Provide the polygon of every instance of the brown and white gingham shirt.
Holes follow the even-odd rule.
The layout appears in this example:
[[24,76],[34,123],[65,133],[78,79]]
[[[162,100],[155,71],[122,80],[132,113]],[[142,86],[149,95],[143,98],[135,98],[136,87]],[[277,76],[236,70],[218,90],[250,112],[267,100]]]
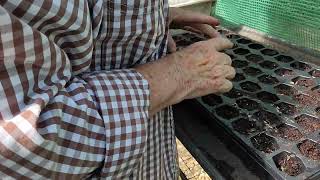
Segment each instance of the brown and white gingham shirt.
[[176,151],[172,111],[170,107],[163,110],[153,117],[148,116],[149,100],[149,91],[148,82],[131,67],[158,59],[166,54],[168,4],[166,0],[0,0],[0,179],[75,179],[90,178],[113,179],[177,179]]

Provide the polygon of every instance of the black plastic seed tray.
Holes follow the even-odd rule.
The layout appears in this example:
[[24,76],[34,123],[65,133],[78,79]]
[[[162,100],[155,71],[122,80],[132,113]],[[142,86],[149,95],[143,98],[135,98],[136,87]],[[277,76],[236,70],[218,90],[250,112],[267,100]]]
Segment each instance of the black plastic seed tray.
[[[233,61],[232,65],[236,68],[237,75],[233,81],[234,85],[234,89],[227,93],[222,95],[210,95],[196,99],[201,108],[205,108],[210,116],[217,120],[237,139],[248,148],[248,152],[252,153],[258,159],[259,163],[264,165],[267,171],[274,174],[274,177],[287,180],[306,179],[320,179],[320,84],[320,67],[314,64],[309,63],[304,59],[299,59],[268,47],[236,34],[224,31],[223,33],[235,44],[235,48],[224,51],[231,57]],[[182,48],[198,41],[205,40],[202,36],[190,33],[174,36],[178,49]]]

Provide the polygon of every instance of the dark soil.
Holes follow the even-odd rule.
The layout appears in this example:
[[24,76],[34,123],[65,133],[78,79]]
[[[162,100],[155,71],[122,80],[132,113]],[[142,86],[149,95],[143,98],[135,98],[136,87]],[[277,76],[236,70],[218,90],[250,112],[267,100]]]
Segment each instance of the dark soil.
[[291,96],[297,93],[297,90],[293,87],[285,84],[281,84],[275,87],[275,88],[277,92],[278,93],[284,95]]
[[235,57],[235,56],[229,53],[226,54],[232,59],[236,58]]
[[179,41],[185,38],[181,35],[177,35],[172,37],[175,42]]
[[308,133],[312,133],[318,130],[320,130],[320,119],[304,114],[302,115],[301,115],[295,118],[295,120],[304,130],[304,132]]
[[272,76],[268,75],[263,75],[259,77],[258,76],[259,81],[266,84],[275,84],[279,83],[279,80],[276,78]]
[[245,55],[250,53],[250,51],[246,49],[240,48],[236,48],[238,49],[233,50],[234,53],[240,55]]
[[288,56],[281,55],[274,58],[276,59],[280,62],[288,63],[293,61],[294,59],[292,57]]
[[246,55],[246,59],[252,62],[256,63],[261,61],[264,60],[262,56],[260,55],[255,54],[251,54],[247,56]]
[[183,36],[186,37],[191,38],[196,36],[196,34],[194,33],[189,33],[191,32],[187,33],[184,33]]
[[234,82],[238,82],[246,79],[244,75],[239,73],[237,73],[234,78],[234,79],[231,80]]
[[256,120],[256,121],[261,123],[265,125],[267,128],[276,126],[282,123],[282,121],[279,116],[273,113],[263,110],[259,110],[259,111],[253,114],[252,118]]
[[250,92],[255,92],[261,90],[261,88],[258,84],[248,81],[241,83],[240,85],[242,89]]
[[238,98],[243,96],[245,94],[243,92],[237,89],[235,89],[233,88],[232,90],[227,93],[224,94],[224,96],[226,96],[230,98]]
[[179,47],[185,47],[190,45],[194,43],[193,42],[186,40],[182,39],[184,40],[180,40],[176,42],[176,46]]
[[305,141],[298,145],[298,147],[301,153],[305,156],[311,159],[316,160],[320,160],[320,144],[314,142],[310,140],[305,140]]
[[273,103],[279,100],[278,96],[274,94],[264,91],[257,94],[258,99],[259,99],[264,102]]
[[320,100],[320,86],[318,86],[316,87],[311,90],[311,95],[314,97],[316,97],[314,98]]
[[239,39],[241,37],[239,35],[233,34],[229,34],[231,35],[227,35],[227,38],[232,39],[230,38],[235,39]]
[[309,73],[314,77],[319,78],[320,78],[320,70],[314,70]]
[[257,49],[258,50],[264,48],[264,46],[260,44],[251,44],[247,46],[252,49]]
[[315,110],[318,116],[320,117],[320,107],[317,107]]
[[243,44],[248,44],[252,42],[251,40],[245,39],[241,39],[237,40],[238,43]]
[[237,105],[241,108],[246,109],[249,111],[255,110],[260,108],[260,106],[258,102],[251,100],[247,98],[242,98],[244,99],[240,99],[236,101]]
[[220,29],[217,31],[221,34],[228,34],[229,32],[229,31],[221,29]]
[[274,131],[274,135],[282,138],[288,140],[292,141],[296,141],[300,140],[303,136],[301,132],[296,128],[293,127],[286,124],[282,124],[278,126],[277,127]]
[[293,81],[296,85],[305,87],[307,88],[315,86],[316,82],[309,78],[298,77],[294,79],[293,80]]
[[295,95],[294,98],[299,104],[306,106],[316,106],[318,103],[315,98],[316,97],[312,97],[304,94],[297,94],[299,95]]
[[273,56],[278,54],[278,52],[274,50],[270,49],[265,49],[261,51],[262,54],[270,56]]
[[262,72],[260,69],[259,69],[252,67],[248,67],[244,69],[244,72],[248,75],[252,76],[256,76],[263,73]]
[[249,63],[247,61],[235,60],[233,61],[232,62],[232,66],[236,68],[242,68],[248,66]]
[[189,39],[193,42],[195,42],[204,41],[205,39],[201,37],[196,36]]
[[303,71],[307,71],[311,70],[312,67],[309,65],[305,63],[301,62],[295,62],[290,65],[290,66],[296,69]]
[[293,71],[289,69],[284,68],[280,68],[280,69],[275,70],[275,73],[280,76],[291,76],[295,75],[294,71]]
[[242,134],[247,135],[253,134],[254,133],[260,131],[258,125],[257,127],[256,122],[252,121],[248,120],[250,119],[244,118],[242,118],[233,122],[232,123],[232,127],[237,131]]
[[265,134],[266,133],[262,133],[255,136],[250,139],[251,141],[251,142],[255,148],[266,153],[270,153],[274,152],[274,151],[279,149],[279,146],[274,138]]
[[223,118],[228,120],[231,119],[238,117],[240,114],[238,109],[232,106],[226,105],[222,105],[224,106],[221,106],[217,108],[216,107],[216,111],[217,115]]
[[259,64],[259,65],[264,68],[269,69],[274,69],[278,67],[279,65],[276,63],[269,61],[265,61]]
[[280,170],[286,173],[291,176],[296,176],[304,172],[305,168],[302,161],[296,155],[287,153],[288,152],[284,152],[279,154],[274,157],[273,158],[274,161],[279,170]]
[[216,106],[222,103],[223,103],[223,101],[221,97],[217,95],[213,94],[209,94],[211,95],[204,96],[201,98],[204,103],[210,106]]
[[296,105],[289,104],[284,102],[280,102],[282,103],[279,103],[276,105],[279,111],[284,114],[288,115],[292,115],[291,116],[295,114],[297,111],[297,110],[295,106]]

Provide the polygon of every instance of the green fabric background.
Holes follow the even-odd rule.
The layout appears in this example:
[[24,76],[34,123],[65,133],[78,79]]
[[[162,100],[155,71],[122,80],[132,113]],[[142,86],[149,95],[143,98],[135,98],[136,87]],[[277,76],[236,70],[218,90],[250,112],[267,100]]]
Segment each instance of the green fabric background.
[[320,0],[219,0],[216,4],[214,12],[216,13],[213,15],[219,18],[224,26],[228,27],[232,27],[244,25],[265,33],[274,37],[283,39],[290,43],[320,51]]

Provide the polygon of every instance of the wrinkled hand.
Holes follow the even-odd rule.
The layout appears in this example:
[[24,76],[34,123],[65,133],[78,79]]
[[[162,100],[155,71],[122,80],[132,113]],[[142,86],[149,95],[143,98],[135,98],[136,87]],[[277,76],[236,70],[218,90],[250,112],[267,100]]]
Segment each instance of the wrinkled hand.
[[[215,30],[215,26],[219,25],[219,21],[216,19],[210,16],[199,13],[181,9],[179,8],[170,8],[169,16],[169,20],[170,28],[183,29],[199,33],[201,33],[208,36],[212,38],[219,36],[219,33]],[[175,52],[176,50],[176,45],[171,35],[169,35],[169,39],[168,46],[170,52]]]
[[218,51],[223,50],[227,48],[232,48],[233,44],[228,40],[224,38],[219,37],[204,41],[198,42],[175,53],[178,56],[175,61],[176,67],[180,75],[184,79],[179,83],[182,83],[183,89],[187,89],[184,95],[184,99],[189,99],[202,96],[213,93],[218,94],[227,92],[231,90],[233,85],[230,80],[235,77],[235,69],[231,65],[231,58],[227,55]]

